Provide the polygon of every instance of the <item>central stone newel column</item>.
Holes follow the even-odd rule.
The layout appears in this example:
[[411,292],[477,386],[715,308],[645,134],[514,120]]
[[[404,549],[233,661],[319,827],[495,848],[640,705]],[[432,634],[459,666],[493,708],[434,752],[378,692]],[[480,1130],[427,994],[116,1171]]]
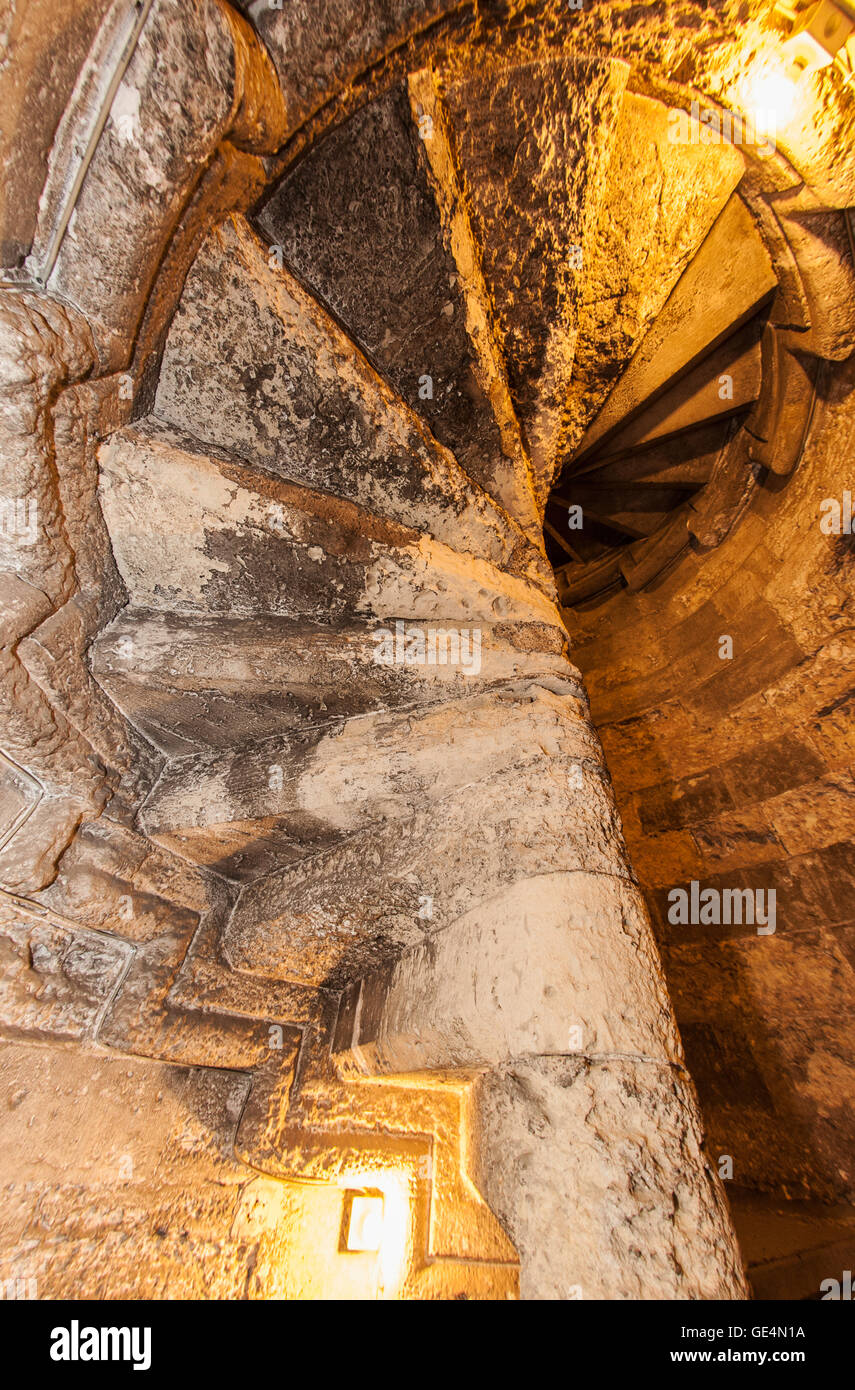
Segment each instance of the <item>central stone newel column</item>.
[[[514,782],[504,781],[501,813],[490,803],[488,783],[471,782],[463,794],[471,798],[470,908],[385,969],[350,986],[343,996],[335,1043],[336,1062],[345,1074],[378,1075],[471,1071],[470,1132],[475,1180],[513,1239],[521,1257],[521,1290],[529,1298],[740,1298],[747,1292],[722,1189],[701,1146],[700,1121],[643,900],[631,874],[601,753],[583,701],[533,682],[498,697],[483,727],[484,757],[506,721],[526,706],[528,731]],[[457,890],[437,863],[433,898]]]

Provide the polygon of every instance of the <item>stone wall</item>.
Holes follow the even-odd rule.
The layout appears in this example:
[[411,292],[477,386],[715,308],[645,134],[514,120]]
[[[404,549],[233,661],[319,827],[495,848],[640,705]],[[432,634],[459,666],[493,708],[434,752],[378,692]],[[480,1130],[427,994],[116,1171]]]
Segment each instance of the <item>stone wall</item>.
[[[827,366],[805,457],[786,487],[770,476],[758,506],[718,550],[686,560],[645,594],[622,595],[570,618],[575,656],[585,675],[636,871],[648,899],[690,1065],[710,1132],[710,1154],[733,1156],[733,1184],[757,1193],[836,1204],[853,1201],[855,1116],[851,1018],[855,994],[853,895],[855,881],[855,783],[853,779],[853,536],[823,533],[824,498],[842,499],[851,478],[855,369],[851,361]],[[703,888],[776,891],[775,934],[757,934],[756,925],[675,924],[669,920],[669,892],[694,880]]]
[[[528,532],[474,482],[305,287],[291,290],[240,216],[342,112],[440,56],[462,82],[495,30],[503,59],[552,65],[576,20],[564,4],[462,6],[444,1],[242,7],[262,38],[222,0],[155,0],[110,116],[98,130],[85,60],[103,4],[54,12],[6,5],[23,70],[51,87],[32,129],[18,71],[7,72],[18,137],[5,211],[0,424],[6,494],[33,493],[43,522],[37,547],[4,550],[2,944],[1,1034],[5,1073],[0,1179],[9,1198],[0,1253],[2,1279],[36,1279],[40,1297],[574,1297],[742,1297],[739,1253],[710,1159],[645,912],[630,872],[589,710],[567,656],[544,556],[530,535],[535,499],[522,467],[499,495],[525,507]],[[834,1013],[850,986],[847,927],[834,917],[847,859],[835,818],[845,805],[843,643],[849,552],[803,530],[803,565],[791,567],[793,536],[847,444],[845,367],[828,382],[826,442],[786,492],[742,524],[740,544],[644,598],[648,652],[620,667],[639,609],[620,600],[575,625],[638,871],[647,891],[715,1131],[747,1186],[766,1190],[752,1123],[721,1125],[703,1045],[752,1053],[750,1090],[777,1168],[766,1187],[837,1199],[850,1194],[838,1113],[825,1114],[826,1072],[846,1069]],[[274,703],[253,704],[260,673],[236,631],[226,698],[181,682],[180,661],[231,610],[248,621],[292,620],[292,720],[312,715],[317,679],[293,674],[321,619],[485,620],[490,682],[463,747],[464,702],[438,680],[423,719],[408,706],[406,682],[371,683],[353,667],[366,630],[316,641],[311,672],[351,671],[339,702],[319,700],[317,744],[272,811],[265,765],[226,724],[240,704],[251,728],[279,715]],[[659,65],[673,81],[712,80],[700,38],[735,52],[727,6],[591,5],[575,28],[578,45],[608,51],[599,110],[614,118],[628,58],[639,59],[641,87]],[[314,447],[279,461],[277,425],[291,372],[229,379],[237,354],[216,336],[225,282],[275,346],[297,303],[310,341],[292,421],[298,436],[317,402],[342,425],[335,458],[313,493]],[[780,871],[780,931],[755,941],[675,941],[663,929],[660,890],[703,871]],[[391,1266],[341,1250],[345,1190],[379,1190],[398,1220]],[[419,872],[449,889],[431,929],[416,923],[410,843],[424,855]],[[140,632],[154,674],[178,678],[142,695],[121,661]],[[238,791],[217,822],[199,772],[228,764]],[[743,685],[728,685],[705,641],[728,620]],[[239,423],[266,381],[275,418],[259,410],[221,458],[228,406]],[[819,1136],[807,1160],[773,1149],[794,1117]],[[221,741],[182,763],[168,739],[200,740],[198,710]],[[212,260],[221,277],[198,319],[185,311]],[[797,999],[823,1039],[821,1062],[806,1029],[782,1022]],[[95,140],[70,207],[69,152]],[[287,539],[264,523],[271,497],[297,528]],[[845,125],[832,110],[815,149],[817,163]],[[494,257],[497,293],[514,278],[514,254]],[[432,169],[437,209],[449,215],[451,186]],[[483,1009],[494,983],[506,993],[507,1017]],[[205,389],[180,384],[207,350]],[[805,787],[826,806],[806,834]],[[478,408],[508,410],[508,395],[492,389]],[[242,845],[268,846],[276,853],[245,864]],[[252,545],[260,583],[247,586],[244,558]],[[503,225],[483,203],[482,236]],[[643,687],[654,651],[663,679]],[[57,157],[36,209],[50,146]],[[388,883],[371,869],[388,848]],[[470,157],[470,197],[484,159]],[[343,938],[317,944],[333,919]],[[144,473],[153,491],[127,499]],[[33,248],[41,279],[20,263]],[[607,161],[588,182],[601,195]],[[674,699],[675,651],[685,676]],[[465,89],[449,105],[465,117]]]

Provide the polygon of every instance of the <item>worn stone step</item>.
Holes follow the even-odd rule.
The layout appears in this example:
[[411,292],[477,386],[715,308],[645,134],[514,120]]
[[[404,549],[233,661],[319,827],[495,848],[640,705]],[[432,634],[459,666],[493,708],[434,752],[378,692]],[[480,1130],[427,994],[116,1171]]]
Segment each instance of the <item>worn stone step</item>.
[[565,398],[570,384],[577,327],[577,306],[586,248],[595,225],[606,183],[616,124],[629,70],[623,63],[595,56],[575,56],[510,65],[494,58],[456,71],[453,58],[437,70],[437,80],[455,162],[505,361],[511,394],[529,446],[536,489],[542,506],[551,483],[561,432]]
[[100,499],[118,566],[134,606],[189,613],[252,617],[264,614],[333,624],[351,618],[385,617],[458,622],[532,621],[558,625],[557,611],[540,589],[473,556],[461,554],[419,532],[371,514],[350,502],[281,480],[222,455],[202,451],[201,445],[151,419],[115,433],[101,449]]
[[668,387],[685,375],[759,312],[772,297],[777,284],[770,258],[741,199],[733,195],[694,259],[679,281],[625,371],[581,441],[576,460],[586,460],[640,412],[652,404]]
[[624,536],[636,540],[648,537],[662,526],[670,514],[670,510],[643,510],[639,507],[628,508],[619,510],[604,499],[601,504],[587,503],[584,508],[585,517]]
[[576,503],[600,513],[606,512],[639,511],[648,512],[670,510],[682,500],[687,489],[670,483],[660,483],[651,479],[619,481],[608,477],[587,475],[569,483],[566,496],[555,498],[559,504],[563,500],[570,505]]
[[722,430],[720,424],[714,421],[676,436],[671,436],[643,449],[635,450],[621,458],[599,459],[573,473],[572,485],[590,481],[608,480],[618,484],[637,481],[654,482],[667,486],[694,488],[702,486],[710,477],[722,445]]
[[430,126],[415,119],[407,86],[403,82],[359,110],[309,151],[268,195],[255,217],[266,239],[314,295],[331,309],[376,367],[443,445],[450,449],[467,473],[533,534],[537,515],[518,428],[501,407],[502,375],[478,339],[484,307],[455,236],[454,222],[437,203],[435,146],[442,141],[441,123],[429,114]]
[[[249,878],[317,852],[372,824],[399,823],[461,788],[543,757],[545,744],[558,757],[598,759],[598,742],[586,721],[578,695],[533,697],[531,681],[501,691],[447,702],[432,709],[364,715],[326,727],[291,732],[236,750],[179,758],[168,764],[148,797],[139,818],[144,832],[186,858],[237,878]],[[564,704],[549,718],[549,698]]]
[[662,102],[636,93],[625,93],[617,125],[610,174],[583,279],[578,310],[578,330],[572,380],[568,396],[565,446],[569,454],[576,450],[585,431],[691,261],[738,184],[744,169],[743,156],[730,144],[676,143],[672,115]]
[[[623,875],[620,825],[598,747],[588,744],[575,756],[572,743],[554,758],[526,737],[519,766],[498,766],[467,788],[446,789],[439,800],[424,800],[409,817],[374,824],[326,850],[244,886],[222,938],[223,954],[238,971],[264,976],[338,987],[395,957],[406,947],[424,942],[478,904],[488,902],[508,884],[553,872],[582,870],[601,875]],[[547,713],[547,728],[571,737],[579,708],[572,694],[560,695],[557,683],[554,690],[538,689],[535,706]]]
[[654,579],[678,556],[687,548],[690,539],[687,526],[690,515],[689,503],[671,513],[666,523],[653,535],[619,552],[618,563],[620,571],[630,591],[636,592],[642,589]]
[[279,733],[328,725],[347,717],[479,693],[497,683],[537,675],[567,675],[562,635],[556,628],[533,624],[481,626],[471,639],[449,623],[418,627],[399,620],[332,627],[271,616],[248,618],[193,616],[126,609],[92,645],[92,669],[100,684],[131,722],[163,752],[173,756],[206,746],[227,749]]
[[450,451],[442,446],[411,407],[387,384],[327,310],[285,269],[244,219],[233,216],[211,233],[194,262],[167,338],[155,404],[156,416],[215,449],[223,449],[280,477],[343,498],[383,518],[426,532],[462,552],[470,552],[549,585],[548,564],[517,524],[468,477]]
[[564,1056],[575,1050],[592,1056],[614,1053],[681,1062],[681,1051],[664,984],[652,967],[657,957],[644,899],[638,887],[621,878],[580,872],[554,872],[504,887],[449,926],[404,953],[398,961],[351,984],[341,999],[334,1046],[338,1063],[346,1073],[384,1075],[463,1067],[495,1067],[527,1056]]
[[748,409],[757,399],[760,392],[762,371],[760,343],[763,331],[763,322],[755,320],[747,324],[673,385],[622,429],[610,436],[603,457],[604,462],[713,422],[725,420]]
[[563,566],[556,572],[560,602],[567,608],[606,591],[623,586],[621,560],[624,551],[616,548],[587,563],[573,562]]

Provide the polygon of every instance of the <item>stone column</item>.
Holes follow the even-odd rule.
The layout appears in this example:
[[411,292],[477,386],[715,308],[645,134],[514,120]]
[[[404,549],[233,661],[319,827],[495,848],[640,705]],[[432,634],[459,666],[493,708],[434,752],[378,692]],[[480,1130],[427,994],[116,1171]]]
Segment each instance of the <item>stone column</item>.
[[[518,804],[505,807],[521,838],[504,846],[507,883],[480,882],[478,905],[379,973],[348,988],[342,999],[334,1051],[344,1074],[381,1075],[455,1071],[477,1075],[469,1097],[472,1176],[512,1237],[521,1258],[521,1290],[528,1298],[725,1298],[745,1296],[741,1264],[721,1187],[702,1150],[700,1121],[643,899],[631,876],[610,792],[592,735],[584,759],[567,765],[556,737],[556,710],[566,732],[585,723],[577,703],[553,697],[543,709],[543,763],[518,781]],[[569,784],[563,824],[553,824],[555,776]],[[542,872],[531,873],[532,828],[543,842]]]

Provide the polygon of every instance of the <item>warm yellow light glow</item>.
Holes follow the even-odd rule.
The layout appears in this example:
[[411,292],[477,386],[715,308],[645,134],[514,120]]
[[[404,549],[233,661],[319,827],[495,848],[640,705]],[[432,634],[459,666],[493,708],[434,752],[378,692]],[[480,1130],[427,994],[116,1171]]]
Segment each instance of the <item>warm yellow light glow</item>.
[[757,129],[765,134],[774,134],[776,130],[788,125],[794,115],[797,99],[796,84],[779,68],[769,65],[748,74],[740,90],[740,106],[753,121]]
[[384,1210],[384,1200],[382,1196],[374,1195],[354,1195],[351,1202],[350,1217],[347,1235],[347,1250],[352,1251],[375,1252],[380,1249],[383,1232]]
[[[340,1184],[352,1192],[350,1213],[345,1241],[348,1251],[377,1252],[377,1295],[385,1299],[398,1297],[406,1275],[410,1254],[410,1182],[407,1172],[391,1169],[385,1170],[350,1171]],[[356,1239],[365,1239],[365,1244],[351,1244],[351,1231]]]

